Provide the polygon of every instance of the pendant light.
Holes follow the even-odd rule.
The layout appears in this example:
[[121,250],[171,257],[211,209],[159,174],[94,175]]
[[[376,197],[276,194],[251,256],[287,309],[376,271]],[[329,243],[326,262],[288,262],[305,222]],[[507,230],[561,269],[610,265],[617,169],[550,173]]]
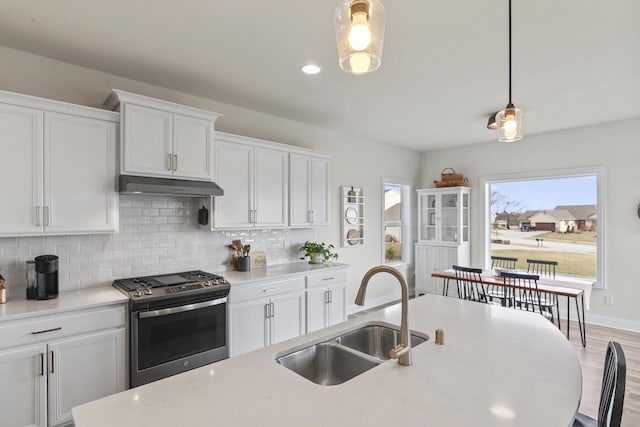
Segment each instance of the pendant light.
[[487,127],[491,129],[492,121],[495,126],[495,128],[499,135],[498,141],[503,142],[513,142],[521,140],[523,136],[523,132],[522,128],[523,122],[523,113],[521,109],[515,107],[512,101],[512,25],[511,0],[508,0],[509,40],[509,100],[507,106],[502,110],[495,114],[494,121],[490,116]]
[[385,8],[379,0],[345,0],[340,3],[335,12],[335,27],[339,58],[339,63],[341,70],[358,75],[363,74],[377,70],[380,66],[385,25]]

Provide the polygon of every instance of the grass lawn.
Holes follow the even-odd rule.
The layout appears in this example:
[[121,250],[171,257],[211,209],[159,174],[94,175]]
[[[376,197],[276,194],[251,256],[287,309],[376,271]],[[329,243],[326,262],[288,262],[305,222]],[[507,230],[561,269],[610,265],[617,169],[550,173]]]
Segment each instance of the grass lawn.
[[540,251],[512,249],[491,250],[492,255],[518,258],[516,268],[526,270],[527,266],[526,259],[533,259],[554,261],[558,261],[558,265],[556,268],[556,274],[563,274],[590,277],[596,277],[596,254],[573,253],[550,251]]
[[398,261],[402,259],[401,256],[402,256],[401,252],[402,244],[399,242],[385,242],[385,259],[387,262],[392,261]]
[[584,231],[586,232],[566,233],[560,233],[550,232],[530,237],[527,237],[527,239],[532,239],[541,238],[547,240],[560,241],[569,243],[584,244],[596,245],[597,241],[597,236],[595,231]]

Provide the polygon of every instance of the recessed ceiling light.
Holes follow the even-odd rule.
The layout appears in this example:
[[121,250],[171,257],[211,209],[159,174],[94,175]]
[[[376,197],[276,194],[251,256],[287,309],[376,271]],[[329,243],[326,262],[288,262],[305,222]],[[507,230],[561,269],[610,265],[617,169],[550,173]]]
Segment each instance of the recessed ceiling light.
[[304,65],[301,69],[303,73],[310,75],[314,75],[320,73],[321,69],[319,66],[312,64],[306,64],[308,65]]

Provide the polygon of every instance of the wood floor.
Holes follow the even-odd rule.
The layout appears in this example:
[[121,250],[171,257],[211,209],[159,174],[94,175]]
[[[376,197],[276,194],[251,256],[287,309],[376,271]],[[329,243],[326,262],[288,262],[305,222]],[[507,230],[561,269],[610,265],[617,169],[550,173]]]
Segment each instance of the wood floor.
[[[622,423],[622,427],[640,427],[640,334],[587,324],[587,347],[583,349],[578,331],[577,323],[571,322],[571,340],[580,361],[583,377],[583,387],[580,412],[595,418],[597,417],[604,361],[607,344],[610,340],[619,342],[623,349],[627,365],[626,390]],[[362,315],[396,303],[396,302],[388,304],[350,315],[350,317]],[[562,330],[566,331],[566,324],[562,324]]]
[[[583,376],[583,388],[580,412],[595,418],[597,415],[604,360],[607,343],[611,340],[619,342],[623,348],[627,365],[626,390],[622,423],[622,427],[640,427],[640,334],[587,324],[587,348],[583,349],[577,329],[577,325],[572,322],[571,327],[572,332],[571,339],[581,364]],[[566,326],[562,325],[564,331]]]

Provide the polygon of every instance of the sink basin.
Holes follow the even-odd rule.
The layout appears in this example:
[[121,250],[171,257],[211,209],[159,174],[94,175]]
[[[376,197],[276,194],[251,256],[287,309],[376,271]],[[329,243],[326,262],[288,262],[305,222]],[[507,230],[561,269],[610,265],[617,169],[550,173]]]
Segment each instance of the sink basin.
[[354,352],[333,342],[322,342],[275,359],[278,363],[319,385],[333,385],[340,384],[378,365],[380,362]]
[[[350,332],[345,333],[285,354],[276,358],[276,362],[315,383],[321,385],[335,385],[343,383],[390,359],[389,354],[390,350],[400,342],[400,331],[390,326],[375,324],[370,324]],[[428,336],[412,332],[410,336],[412,348],[428,340]]]
[[[340,336],[336,338],[336,342],[350,348],[369,355],[381,360],[385,361],[390,359],[390,350],[400,342],[400,331],[386,326],[378,325],[370,325],[364,327]],[[411,346],[414,347],[425,342],[429,338],[426,336],[420,336],[414,333],[410,333]]]

